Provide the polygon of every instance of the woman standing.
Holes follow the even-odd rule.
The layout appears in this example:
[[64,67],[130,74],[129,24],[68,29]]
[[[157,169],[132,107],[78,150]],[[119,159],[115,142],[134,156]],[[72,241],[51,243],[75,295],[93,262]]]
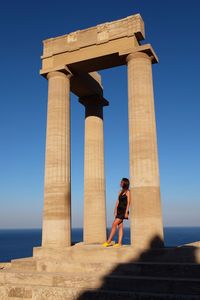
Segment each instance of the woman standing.
[[124,219],[128,219],[130,203],[130,192],[129,187],[130,183],[128,178],[122,178],[121,183],[120,181],[121,190],[118,195],[118,197],[114,211],[115,220],[113,221],[112,228],[110,234],[110,235],[107,241],[103,243],[103,246],[106,247],[111,246],[111,242],[116,232],[117,227],[118,225],[118,243],[114,244],[113,248],[114,247],[118,247],[122,245],[123,233],[123,221]]

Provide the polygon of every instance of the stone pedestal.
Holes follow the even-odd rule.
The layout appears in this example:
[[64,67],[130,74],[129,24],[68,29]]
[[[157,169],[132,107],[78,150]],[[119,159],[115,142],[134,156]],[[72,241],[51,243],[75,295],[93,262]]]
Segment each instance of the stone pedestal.
[[128,74],[128,108],[129,130],[129,144],[130,166],[131,209],[131,245],[134,246],[148,248],[150,245],[154,247],[163,246],[163,230],[161,206],[160,195],[160,188],[158,162],[157,145],[155,117],[154,106],[153,84],[152,79],[152,64],[151,59],[147,54],[140,52],[132,53],[127,56]]
[[103,243],[106,239],[106,214],[105,191],[104,157],[104,143],[103,120],[103,106],[108,105],[108,101],[96,95],[88,97],[84,97],[79,100],[85,107],[85,139],[84,162],[84,238],[83,236],[84,243]]
[[46,144],[45,169],[44,205],[43,214],[42,237],[42,247],[50,247],[71,246],[71,214],[70,167],[70,75],[59,71],[54,71],[47,74],[48,84],[48,104],[47,121]]

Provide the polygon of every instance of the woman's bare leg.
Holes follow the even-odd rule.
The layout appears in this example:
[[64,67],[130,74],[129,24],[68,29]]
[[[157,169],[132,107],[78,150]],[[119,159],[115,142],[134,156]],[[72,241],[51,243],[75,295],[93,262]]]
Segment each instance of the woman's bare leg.
[[111,230],[110,235],[107,241],[109,244],[112,240],[112,239],[116,232],[117,226],[123,221],[121,219],[117,218],[116,218],[113,223],[112,225],[112,229]]
[[123,220],[118,226],[119,230],[118,235],[118,242],[121,246],[122,243],[123,235]]

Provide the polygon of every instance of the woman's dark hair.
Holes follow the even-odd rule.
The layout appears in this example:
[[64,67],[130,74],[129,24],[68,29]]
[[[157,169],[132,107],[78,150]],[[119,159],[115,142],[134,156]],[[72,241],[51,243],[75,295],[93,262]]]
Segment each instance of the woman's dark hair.
[[122,178],[121,181],[123,182],[122,186],[122,190],[120,194],[121,195],[126,191],[129,189],[130,182],[128,178]]

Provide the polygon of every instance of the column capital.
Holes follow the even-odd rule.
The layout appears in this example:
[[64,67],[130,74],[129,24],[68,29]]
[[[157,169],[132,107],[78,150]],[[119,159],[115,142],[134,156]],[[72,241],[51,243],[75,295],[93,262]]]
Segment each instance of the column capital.
[[146,53],[140,52],[132,52],[134,53],[130,53],[126,58],[127,63],[131,60],[137,58],[142,58],[147,59],[151,61],[151,59]]
[[60,71],[52,71],[48,73],[47,72],[46,79],[48,79],[49,81],[50,78],[59,76],[60,77],[66,78],[66,76],[69,80],[71,76],[71,74],[66,74]]
[[52,76],[56,76],[61,75],[63,74],[64,76],[69,78],[70,79],[73,74],[72,73],[66,65],[62,66],[60,66],[56,68],[50,68],[45,70],[45,71],[44,73],[41,69],[40,71],[40,75],[41,75],[47,79],[48,79]]
[[127,64],[131,59],[142,57],[140,58],[145,58],[150,60],[153,63],[158,63],[158,58],[153,49],[151,45],[149,44],[144,44],[146,45],[139,46],[134,48],[131,52],[127,53],[126,60]]

